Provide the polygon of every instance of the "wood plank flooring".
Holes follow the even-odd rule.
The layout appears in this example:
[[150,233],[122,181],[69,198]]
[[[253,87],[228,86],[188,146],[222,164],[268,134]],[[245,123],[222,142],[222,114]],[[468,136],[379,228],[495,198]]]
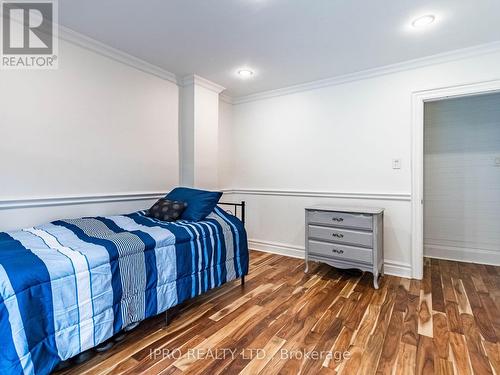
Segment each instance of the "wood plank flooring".
[[500,267],[426,259],[424,279],[420,281],[388,276],[382,277],[380,290],[372,289],[371,275],[337,270],[325,265],[313,264],[308,274],[304,274],[301,260],[252,251],[250,271],[244,286],[234,281],[180,306],[165,327],[164,315],[147,320],[112,349],[60,374],[350,374],[500,374]]

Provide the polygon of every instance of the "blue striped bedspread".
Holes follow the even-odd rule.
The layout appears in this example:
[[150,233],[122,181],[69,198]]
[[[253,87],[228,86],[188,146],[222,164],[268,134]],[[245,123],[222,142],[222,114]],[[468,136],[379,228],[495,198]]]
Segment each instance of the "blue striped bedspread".
[[147,217],[144,212],[115,216],[60,220],[48,224],[17,231],[0,233],[0,374],[48,374],[61,361],[72,357],[105,341],[128,325],[158,314],[182,302],[248,273],[248,251],[246,233],[241,221],[217,207],[204,221],[166,223]]

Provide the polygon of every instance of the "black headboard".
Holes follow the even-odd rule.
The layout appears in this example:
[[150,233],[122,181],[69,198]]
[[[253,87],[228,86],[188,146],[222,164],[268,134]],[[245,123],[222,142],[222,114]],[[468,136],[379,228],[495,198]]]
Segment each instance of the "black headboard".
[[241,201],[241,203],[239,203],[219,202],[218,205],[223,206],[230,206],[232,207],[234,211],[229,210],[231,209],[225,210],[229,213],[237,217],[239,217],[243,224],[244,226],[245,224],[245,201]]

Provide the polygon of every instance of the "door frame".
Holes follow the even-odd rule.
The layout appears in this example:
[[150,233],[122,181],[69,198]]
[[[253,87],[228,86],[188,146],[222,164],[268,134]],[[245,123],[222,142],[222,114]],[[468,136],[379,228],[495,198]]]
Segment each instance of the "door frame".
[[491,93],[500,92],[500,80],[492,80],[455,86],[418,91],[412,92],[412,104],[411,139],[412,147],[411,170],[411,183],[412,187],[411,194],[411,227],[412,277],[416,279],[423,279],[423,259],[424,255],[423,242],[423,200],[424,189],[423,185],[424,159],[424,104],[427,102],[437,101],[445,99],[479,95]]

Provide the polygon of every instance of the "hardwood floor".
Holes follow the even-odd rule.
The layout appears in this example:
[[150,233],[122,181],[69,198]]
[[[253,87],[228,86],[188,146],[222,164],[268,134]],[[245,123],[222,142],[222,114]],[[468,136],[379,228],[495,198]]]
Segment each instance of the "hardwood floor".
[[244,286],[235,281],[181,306],[167,327],[163,315],[144,322],[112,349],[68,370],[63,374],[293,374],[297,373],[312,374],[500,374],[500,267],[426,259],[423,281],[384,276],[379,290],[373,290],[371,275],[336,270],[324,265],[312,264],[309,274],[304,274],[301,260],[252,251],[251,267]]

